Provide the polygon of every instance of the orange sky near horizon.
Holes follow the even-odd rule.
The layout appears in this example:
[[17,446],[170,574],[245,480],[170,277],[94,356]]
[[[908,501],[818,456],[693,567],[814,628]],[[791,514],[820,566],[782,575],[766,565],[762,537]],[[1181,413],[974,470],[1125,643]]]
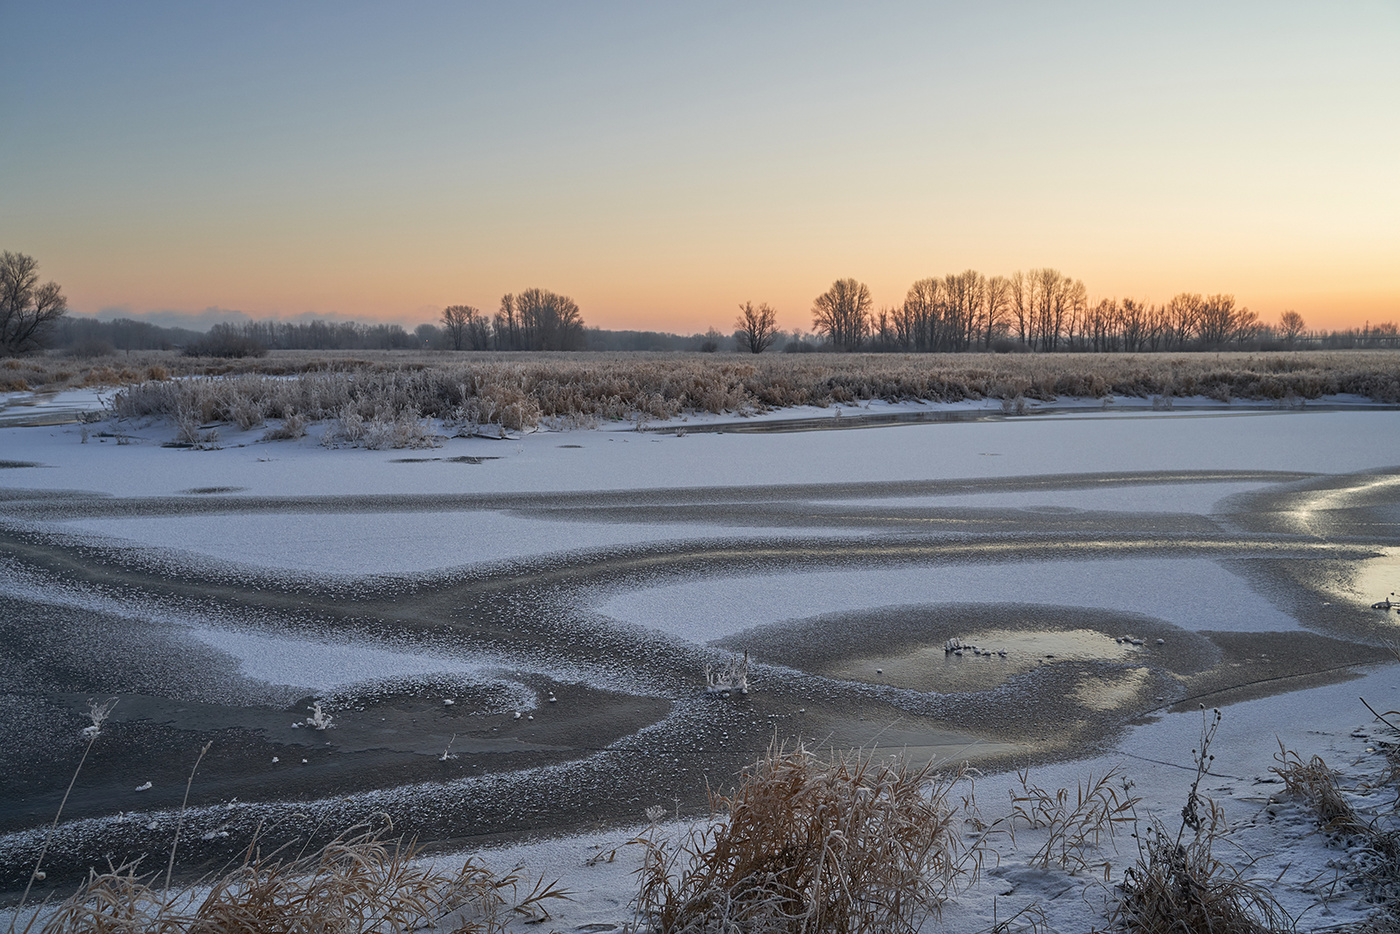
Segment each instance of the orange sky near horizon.
[[731,326],[741,301],[772,303],[784,329],[811,328],[811,300],[841,276],[869,283],[877,306],[898,304],[912,281],[973,268],[991,276],[1048,265],[1085,282],[1091,295],[1163,302],[1178,292],[1230,293],[1269,323],[1291,308],[1320,330],[1400,320],[1400,120],[1392,103],[1400,86],[1400,8],[1378,1],[1335,6],[1255,2],[1126,9],[1110,3],[963,5],[891,2],[851,9],[836,5],[426,4],[407,12],[374,5],[258,4],[219,10],[154,3],[18,7],[5,14],[20,51],[0,64],[0,126],[0,248],[32,254],[79,314],[234,311],[257,317],[320,315],[418,325],[458,302],[493,312],[502,294],[538,285],[575,298],[589,326],[692,332]]

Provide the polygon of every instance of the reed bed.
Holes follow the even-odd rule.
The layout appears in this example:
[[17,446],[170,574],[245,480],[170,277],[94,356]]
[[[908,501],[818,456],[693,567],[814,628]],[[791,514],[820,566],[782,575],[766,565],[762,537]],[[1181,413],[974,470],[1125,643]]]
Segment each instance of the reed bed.
[[362,354],[287,351],[256,360],[200,360],[153,353],[115,362],[20,357],[0,363],[0,388],[42,389],[103,385],[125,386],[112,405],[118,417],[159,417],[234,424],[245,430],[271,419],[394,421],[412,417],[521,430],[544,424],[585,427],[598,421],[665,419],[692,413],[747,414],[785,407],[854,405],[873,400],[945,402],[992,400],[1135,397],[1163,400],[1186,396],[1297,403],[1345,393],[1388,404],[1400,404],[1400,353],[1389,351],[1138,355],[953,355],[831,354],[746,356],[702,354],[524,354],[389,352]]

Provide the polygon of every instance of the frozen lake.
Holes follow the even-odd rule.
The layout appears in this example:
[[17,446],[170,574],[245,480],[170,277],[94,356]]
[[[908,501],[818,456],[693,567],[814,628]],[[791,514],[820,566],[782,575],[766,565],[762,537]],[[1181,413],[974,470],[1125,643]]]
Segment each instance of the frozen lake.
[[[80,754],[87,698],[119,697],[108,730],[86,764],[48,863],[54,879],[72,878],[99,852],[157,850],[168,835],[199,748],[213,740],[191,793],[190,867],[225,858],[260,820],[288,835],[347,825],[381,809],[421,839],[457,845],[633,822],[652,804],[694,814],[775,738],[843,749],[878,746],[916,758],[973,762],[989,770],[1109,752],[1138,726],[1195,707],[1243,704],[1267,719],[1267,701],[1367,673],[1397,635],[1396,616],[1369,608],[1400,584],[1400,412],[1350,412],[1018,419],[787,433],[573,431],[500,440],[456,439],[428,452],[326,451],[311,438],[270,444],[226,430],[219,451],[162,448],[170,426],[0,428],[0,621],[5,682],[0,721],[0,887],[19,887]],[[748,654],[749,693],[708,693],[705,672]],[[323,731],[306,722],[318,700],[334,724]]]

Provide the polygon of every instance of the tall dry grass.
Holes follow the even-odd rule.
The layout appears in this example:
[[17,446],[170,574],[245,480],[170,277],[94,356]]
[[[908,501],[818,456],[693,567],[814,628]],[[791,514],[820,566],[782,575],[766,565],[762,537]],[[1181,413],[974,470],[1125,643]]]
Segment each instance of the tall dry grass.
[[442,872],[420,860],[413,846],[391,836],[387,823],[379,829],[357,828],[310,855],[262,854],[253,842],[241,865],[200,884],[175,890],[153,884],[159,876],[140,875],[131,864],[91,875],[72,897],[25,928],[47,934],[352,934],[429,929],[460,934],[501,934],[514,914],[530,920],[547,920],[546,903],[569,894],[540,880],[531,883],[519,869],[502,875],[469,858],[459,870]]
[[348,403],[364,416],[412,408],[424,416],[471,415],[497,425],[530,425],[547,418],[664,418],[687,412],[736,412],[797,405],[847,405],[866,401],[1004,399],[1207,396],[1218,399],[1305,400],[1346,392],[1384,403],[1400,403],[1400,352],[1382,351],[1206,354],[901,355],[897,354],[739,355],[637,353],[545,354],[279,351],[261,359],[223,360],[180,357],[173,352],[150,351],[86,361],[51,355],[0,360],[0,391],[57,389],[100,385],[142,387],[126,395],[125,412],[173,416],[180,405],[246,427],[291,411],[313,419],[331,418]]
[[688,413],[745,413],[801,405],[849,405],[871,400],[944,402],[1132,396],[1167,400],[1179,396],[1295,402],[1346,393],[1385,403],[1400,403],[1400,354],[1387,352],[1263,354],[1095,355],[823,355],[743,357],[642,354],[476,354],[340,356],[287,352],[263,360],[192,366],[173,358],[165,374],[181,379],[131,379],[112,405],[118,417],[191,418],[202,423],[225,422],[247,429],[271,419],[392,421],[428,417],[463,426],[491,425],[517,431],[542,424],[585,425],[601,420],[665,419]]
[[1121,899],[1113,919],[1114,926],[1131,934],[1281,934],[1294,928],[1293,921],[1265,885],[1215,855],[1215,850],[1225,831],[1224,813],[1216,803],[1200,794],[1199,787],[1215,757],[1209,752],[1222,718],[1219,709],[1203,714],[1200,746],[1192,751],[1196,769],[1175,834],[1154,819],[1139,835],[1139,856],[1135,865],[1126,870]]
[[756,934],[862,934],[912,932],[961,882],[973,877],[980,866],[980,853],[967,854],[960,839],[956,810],[949,797],[957,779],[938,779],[928,766],[914,770],[896,760],[878,761],[868,754],[852,754],[821,761],[800,746],[790,750],[775,747],[743,776],[734,795],[712,799],[713,819],[675,841],[653,834],[637,839],[645,851],[636,906],[642,921],[661,934],[741,931]]

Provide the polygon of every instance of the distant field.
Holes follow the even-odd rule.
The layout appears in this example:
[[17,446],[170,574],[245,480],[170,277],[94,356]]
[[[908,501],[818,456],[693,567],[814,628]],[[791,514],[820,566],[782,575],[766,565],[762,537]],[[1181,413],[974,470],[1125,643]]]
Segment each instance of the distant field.
[[184,357],[174,352],[142,352],[88,359],[49,356],[0,361],[0,391],[46,391],[85,386],[130,386],[117,405],[118,415],[190,416],[203,420],[258,424],[263,418],[420,417],[467,420],[518,428],[550,420],[666,418],[689,412],[749,412],[798,405],[826,406],[867,401],[1090,398],[1203,396],[1221,400],[1304,400],[1349,393],[1382,403],[1400,404],[1400,351],[1315,351],[1258,353],[948,355],[834,354],[783,355],[600,353],[509,354],[505,353],[275,351],[264,357],[232,360]]

